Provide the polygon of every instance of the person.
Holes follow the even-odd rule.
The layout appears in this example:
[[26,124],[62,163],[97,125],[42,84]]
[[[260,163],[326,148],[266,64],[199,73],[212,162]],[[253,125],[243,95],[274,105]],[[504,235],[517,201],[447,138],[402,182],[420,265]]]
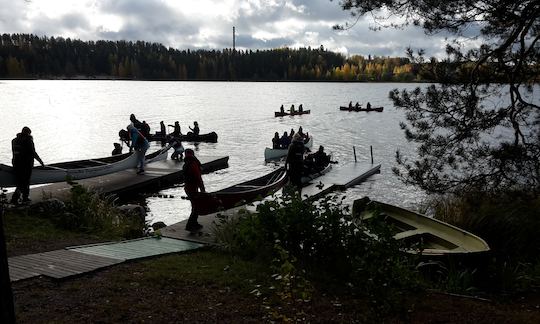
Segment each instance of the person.
[[171,159],[174,160],[183,160],[184,148],[182,145],[181,141],[173,139],[172,139],[170,143],[172,144],[172,147],[174,151],[171,155]]
[[149,142],[142,134],[139,130],[130,124],[128,127],[130,133],[131,141],[131,148],[136,151],[137,157],[137,165],[138,169],[137,174],[141,174],[144,173],[145,154],[149,147]]
[[355,109],[361,108],[360,107],[360,106],[358,102],[357,101],[355,105]]
[[286,131],[285,131],[280,139],[280,148],[283,149],[287,149],[289,146],[291,142],[291,140]]
[[295,112],[295,108],[293,103],[290,108],[290,113],[293,114]]
[[324,151],[324,146],[320,145],[318,151],[312,154],[310,154],[313,158],[314,163],[315,171],[320,171],[324,169],[331,161],[330,162],[330,157]]
[[303,106],[301,103],[298,108],[298,110],[301,114],[303,111]]
[[301,179],[304,167],[303,162],[303,157],[305,149],[302,136],[298,133],[294,135],[292,143],[289,147],[285,165],[289,178],[290,183],[294,186],[300,195],[301,195],[302,186]]
[[12,141],[12,149],[13,157],[12,161],[16,182],[16,189],[11,198],[11,204],[19,204],[19,199],[22,193],[22,203],[28,203],[32,200],[29,199],[29,189],[34,159],[38,161],[43,167],[44,165],[42,160],[36,152],[30,128],[25,126],[22,129],[21,133],[18,133]]
[[302,126],[300,126],[298,132],[298,134],[302,137],[302,141],[304,139],[305,135],[303,132]]
[[176,137],[178,137],[183,134],[181,134],[181,128],[179,124],[179,121],[175,121],[174,125],[170,125],[168,126],[174,127],[173,133],[170,134],[171,136]]
[[283,115],[284,113],[284,105],[282,104],[280,108],[280,111]]
[[162,122],[161,120],[160,125],[160,130],[161,136],[165,137],[167,135],[166,130],[166,128],[163,120]]
[[275,149],[279,149],[280,147],[280,140],[279,133],[277,132],[275,132],[275,134],[273,138],[272,139],[272,148]]
[[[205,187],[202,178],[202,167],[200,161],[196,158],[192,149],[185,149],[185,155],[183,169],[184,178],[185,184],[184,189],[187,195],[188,199],[190,199],[197,195],[199,191],[203,193],[205,192]],[[197,222],[198,216],[197,212],[192,204],[192,210],[187,223],[185,229],[189,231],[195,231],[200,230],[203,226]]]
[[114,144],[114,148],[112,152],[112,154],[113,156],[122,154],[122,147],[120,143],[112,143]]
[[293,138],[293,137],[295,133],[294,129],[292,127],[289,135],[289,136],[291,143]]
[[198,124],[198,122],[196,121],[194,122],[194,126],[193,128],[189,127],[189,128],[192,132],[195,135],[199,135],[200,131]]
[[367,102],[366,107],[366,109],[369,109],[367,110],[371,109],[371,105],[370,102]]
[[348,106],[350,110],[351,109],[353,108],[352,101],[350,101]]
[[147,121],[143,121],[140,130],[142,135],[147,139],[149,138],[150,134],[150,126],[145,122]]
[[130,116],[130,120],[133,126],[140,131],[142,128],[142,123],[136,118],[134,114],[131,114]]

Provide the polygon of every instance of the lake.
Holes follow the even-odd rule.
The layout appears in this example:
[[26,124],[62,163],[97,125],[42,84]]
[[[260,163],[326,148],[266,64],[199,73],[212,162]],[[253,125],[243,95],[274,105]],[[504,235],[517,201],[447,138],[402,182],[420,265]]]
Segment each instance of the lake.
[[[131,112],[151,125],[152,132],[159,130],[159,121],[171,124],[178,120],[184,134],[197,120],[202,133],[214,131],[218,133],[218,143],[183,144],[196,150],[196,155],[230,156],[228,168],[203,176],[207,191],[214,191],[267,173],[276,168],[275,164],[265,164],[263,154],[265,146],[271,146],[271,140],[276,130],[280,133],[301,127],[314,137],[314,150],[322,144],[340,164],[354,161],[353,150],[355,145],[358,161],[370,162],[369,149],[373,147],[375,163],[381,163],[381,173],[372,177],[366,182],[344,192],[346,203],[366,195],[376,199],[406,207],[413,207],[425,197],[421,191],[403,184],[390,170],[395,164],[395,151],[399,150],[412,157],[415,153],[412,145],[405,140],[398,123],[404,120],[403,112],[395,109],[388,98],[389,91],[395,88],[411,89],[423,85],[394,83],[204,82],[32,80],[12,81],[0,81],[2,128],[0,135],[0,163],[11,164],[11,139],[25,126],[31,127],[37,151],[45,163],[109,156],[113,148],[113,142],[118,142],[118,130],[127,126]],[[146,198],[149,222],[161,221],[170,224],[186,219],[190,211],[189,202],[180,198],[184,195],[183,186],[179,186],[159,192],[172,198],[161,198],[157,194]],[[368,101],[374,106],[384,106],[384,113],[339,111],[339,105],[347,105],[349,101],[360,102],[363,106]],[[274,118],[274,113],[283,104],[287,109],[292,104],[312,110],[310,115]],[[154,142],[149,152],[159,146]]]

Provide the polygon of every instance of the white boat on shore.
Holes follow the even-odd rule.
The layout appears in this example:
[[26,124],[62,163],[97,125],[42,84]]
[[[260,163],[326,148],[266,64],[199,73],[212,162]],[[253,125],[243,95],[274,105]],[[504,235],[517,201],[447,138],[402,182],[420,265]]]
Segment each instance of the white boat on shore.
[[[288,149],[274,149],[266,147],[264,153],[265,161],[267,161],[276,160],[286,156],[288,152]],[[305,147],[309,149],[313,148],[313,138],[314,137],[310,136],[308,142],[305,143]]]
[[[100,158],[57,163],[43,166],[33,167],[30,183],[32,185],[58,182],[62,182],[68,180],[77,180],[96,177],[136,167],[137,165],[137,156],[133,153],[127,153],[119,155]],[[13,167],[5,164],[0,164],[0,187],[16,187],[16,182]],[[168,150],[171,146],[170,145],[146,156],[146,163],[153,162],[166,159]]]

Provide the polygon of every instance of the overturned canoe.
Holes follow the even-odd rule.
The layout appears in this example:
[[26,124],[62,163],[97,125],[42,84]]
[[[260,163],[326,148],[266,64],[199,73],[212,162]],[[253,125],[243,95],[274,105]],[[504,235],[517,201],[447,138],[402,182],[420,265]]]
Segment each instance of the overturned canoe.
[[489,251],[489,246],[483,239],[471,233],[452,225],[430,217],[392,205],[363,198],[355,201],[353,205],[353,214],[364,221],[368,220],[377,215],[384,217],[385,222],[389,224],[396,240],[404,241],[408,245],[415,245],[421,250],[408,250],[409,253],[419,253],[426,256],[433,256],[465,254],[485,252]]
[[310,110],[305,110],[301,111],[295,111],[291,113],[292,112],[285,112],[287,111],[281,112],[282,111],[275,112],[275,117],[292,116],[307,114],[310,114]]
[[[56,163],[43,166],[33,167],[30,183],[32,185],[48,183],[61,182],[68,180],[77,180],[96,177],[124,170],[130,168],[135,168],[137,165],[137,156],[133,153],[126,153],[124,154],[100,158],[75,161]],[[4,164],[0,164],[0,187],[12,187],[16,186],[16,180],[13,167]],[[170,145],[146,156],[146,163],[162,160],[167,158],[167,151],[170,147]]]
[[373,111],[378,112],[382,112],[384,108],[385,107],[373,107],[369,108],[355,107],[340,106],[340,110],[343,111],[353,111],[358,112],[362,111],[369,112]]
[[[264,153],[265,161],[267,161],[276,160],[281,158],[287,156],[288,150],[289,149],[274,149],[266,147]],[[313,146],[313,138],[314,137],[310,136],[307,142],[304,144],[306,148],[311,149]]]
[[285,184],[287,179],[285,168],[280,168],[270,173],[255,179],[240,183],[218,191],[209,193],[202,193],[191,199],[192,205],[195,211],[200,215],[205,215],[213,213],[219,210],[225,210],[254,201],[258,198],[263,198],[271,194],[279,189]]

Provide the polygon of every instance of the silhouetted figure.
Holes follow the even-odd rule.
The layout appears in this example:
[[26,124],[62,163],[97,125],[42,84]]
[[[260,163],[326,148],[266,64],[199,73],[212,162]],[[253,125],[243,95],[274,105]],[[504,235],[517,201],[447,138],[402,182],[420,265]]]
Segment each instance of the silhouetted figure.
[[350,110],[351,109],[353,108],[352,101],[350,101],[348,106]]
[[174,160],[183,160],[184,151],[185,151],[181,141],[173,139],[171,143],[174,151],[173,152],[171,155],[171,159]]
[[290,113],[293,114],[295,113],[295,108],[293,103],[290,108]]
[[118,155],[122,154],[122,147],[120,143],[112,143],[114,144],[114,148],[112,152],[112,156]]
[[281,104],[280,111],[283,115],[284,113],[284,106],[282,105]]
[[275,134],[272,140],[272,145],[273,149],[279,149],[280,147],[280,140],[279,133],[277,132],[275,132]]
[[143,121],[140,130],[142,135],[147,139],[149,138],[150,134],[150,126],[145,122],[147,121]]
[[199,135],[200,131],[199,126],[197,121],[194,122],[194,126],[193,128],[189,127],[192,132],[193,135]]
[[136,118],[134,114],[131,114],[130,116],[130,120],[133,126],[140,131],[142,128],[142,123]]
[[298,110],[301,114],[303,111],[303,106],[301,103],[298,108]]
[[357,101],[355,105],[355,109],[361,108],[360,107],[360,106],[358,102]]
[[302,126],[300,126],[298,132],[298,134],[302,137],[302,141],[305,137],[305,133],[304,135]]
[[164,137],[167,135],[166,130],[166,129],[165,125],[163,121],[161,121],[160,124],[160,130],[161,134],[160,135]]
[[284,132],[281,138],[280,139],[280,148],[285,149],[287,149],[289,146],[291,142],[291,139],[287,133],[288,132]]
[[367,102],[366,107],[366,109],[369,109],[367,110],[371,109],[371,105],[370,102]]
[[30,203],[29,194],[30,179],[35,158],[43,167],[43,162],[35,150],[33,139],[30,128],[25,126],[20,133],[19,132],[12,141],[12,149],[13,157],[12,162],[16,180],[16,189],[12,196],[11,201],[12,204],[18,204],[22,193],[22,203]]
[[294,129],[292,127],[291,130],[289,134],[290,140],[292,142],[293,137],[295,133]]
[[174,127],[174,129],[172,133],[170,135],[174,137],[179,137],[181,134],[181,128],[178,121],[175,121],[174,125],[168,125]]
[[149,143],[147,139],[142,135],[142,133],[130,124],[128,127],[128,130],[130,134],[131,140],[131,148],[136,151],[137,157],[137,165],[138,169],[137,174],[141,174],[144,173],[145,154],[149,147]]
[[[202,169],[200,161],[196,158],[192,149],[185,149],[185,155],[183,169],[184,180],[185,184],[184,189],[187,195],[188,199],[190,199],[197,195],[199,191],[205,193],[205,187],[202,178]],[[185,229],[189,231],[195,231],[200,230],[203,226],[198,223],[198,215],[192,203],[192,210],[187,223]]]
[[303,170],[303,157],[305,150],[303,139],[299,134],[295,134],[292,142],[289,147],[285,165],[289,178],[290,182],[296,189],[301,196],[302,185],[301,180]]

